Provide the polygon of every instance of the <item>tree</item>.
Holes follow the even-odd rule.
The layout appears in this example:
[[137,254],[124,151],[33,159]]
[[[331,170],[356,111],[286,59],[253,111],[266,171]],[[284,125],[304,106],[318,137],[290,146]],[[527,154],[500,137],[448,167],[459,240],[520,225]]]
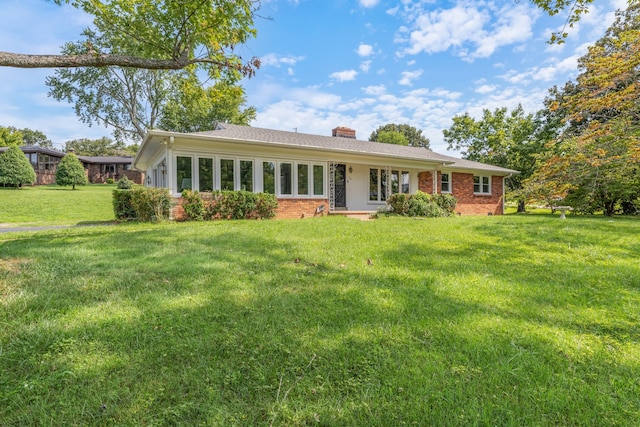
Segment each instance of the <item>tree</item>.
[[244,89],[239,86],[223,81],[205,89],[194,75],[190,78],[182,81],[182,85],[179,89],[163,107],[159,125],[163,130],[179,132],[193,132],[213,130],[216,123],[221,122],[243,125],[248,125],[256,116],[256,109],[252,106],[243,109],[246,99]]
[[65,150],[70,153],[72,150],[75,155],[90,156],[117,156],[130,155],[134,154],[129,151],[127,146],[121,142],[115,142],[109,138],[105,137],[93,140],[86,138],[82,138],[65,142]]
[[522,212],[525,208],[525,197],[518,192],[522,187],[522,181],[532,174],[536,163],[535,154],[543,150],[543,142],[536,137],[536,124],[532,114],[526,114],[520,105],[509,113],[507,108],[497,108],[493,112],[484,108],[482,119],[476,120],[467,113],[454,117],[452,126],[447,130],[443,130],[444,138],[448,145],[448,149],[462,150],[462,158],[517,170],[521,173],[506,179],[507,190],[518,199],[518,211]]
[[56,172],[56,184],[62,186],[71,186],[74,191],[76,185],[86,185],[88,181],[83,165],[75,154],[69,152],[61,161],[58,165]]
[[378,127],[370,136],[368,141],[373,141],[391,143],[396,143],[404,141],[397,136],[389,133],[398,133],[405,137],[406,143],[400,144],[401,145],[406,145],[416,147],[430,148],[429,147],[430,142],[428,138],[422,135],[422,131],[414,127],[407,124],[395,124],[391,123]]
[[[244,90],[232,83],[234,79],[230,77],[220,81],[210,88],[204,89],[193,69],[179,71],[151,70],[117,67],[87,67],[75,69],[57,69],[54,76],[47,77],[46,83],[50,88],[49,95],[59,101],[63,100],[73,104],[78,117],[85,123],[111,126],[116,141],[142,141],[148,129],[157,128],[163,117],[168,116],[161,124],[163,129],[180,131],[211,130],[216,121],[228,121],[239,124],[246,124],[255,117],[255,108],[251,107],[242,112],[241,107],[245,102]],[[84,47],[77,43],[68,43],[62,51],[71,55]],[[94,46],[106,43],[94,35],[86,33]]]
[[16,145],[17,146],[23,145],[23,134],[14,127],[6,127],[0,126],[0,147]]
[[51,140],[42,132],[37,130],[33,130],[26,128],[20,130],[23,136],[24,145],[28,145],[37,146],[48,148],[53,148],[53,144]]
[[239,74],[251,77],[261,64],[256,57],[246,61],[233,50],[235,46],[242,44],[255,35],[254,18],[259,2],[255,0],[84,0],[53,0],[59,5],[67,3],[93,17],[93,27],[88,31],[109,42],[96,47],[86,38],[81,41],[85,46],[83,50],[73,54],[49,55],[33,55],[5,52],[0,52],[0,66],[27,68],[67,68],[117,66],[134,68],[176,70],[194,66],[205,69],[213,78],[223,74]]
[[640,5],[636,4],[617,14],[616,20],[606,33],[579,61],[580,72],[573,91],[565,94],[554,107],[564,111],[565,128],[556,139],[550,152],[541,159],[538,171],[528,182],[533,194],[564,199],[566,203],[586,212],[601,210],[607,215],[614,215],[619,206],[637,199],[640,193],[640,88],[638,84],[640,76]]
[[17,145],[12,145],[7,148],[5,152],[0,153],[0,182],[3,186],[10,185],[18,187],[24,184],[33,184],[36,180],[36,175],[34,170],[22,151]]

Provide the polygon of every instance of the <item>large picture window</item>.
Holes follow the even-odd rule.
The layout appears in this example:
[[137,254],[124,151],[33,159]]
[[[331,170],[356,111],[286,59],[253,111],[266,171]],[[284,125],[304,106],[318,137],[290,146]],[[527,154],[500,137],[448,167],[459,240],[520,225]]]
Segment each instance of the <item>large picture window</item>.
[[482,176],[474,175],[474,193],[479,194],[491,194],[490,187],[491,187],[490,182],[490,176]]
[[227,190],[232,191],[235,189],[234,182],[234,160],[230,159],[220,159],[220,190]]
[[177,179],[176,186],[179,193],[186,189],[192,189],[192,161],[191,157],[177,156],[176,159],[177,171],[176,175]]
[[374,202],[382,202],[386,201],[389,195],[402,192],[408,194],[410,190],[409,184],[410,180],[410,175],[408,171],[401,171],[393,170],[388,173],[386,169],[370,168],[369,201]]
[[309,166],[306,164],[297,164],[297,182],[298,186],[297,190],[297,194],[302,195],[309,195]]
[[198,158],[198,177],[199,191],[204,192],[209,192],[213,191],[213,158]]
[[275,174],[276,162],[263,162],[263,192],[270,194],[275,194]]

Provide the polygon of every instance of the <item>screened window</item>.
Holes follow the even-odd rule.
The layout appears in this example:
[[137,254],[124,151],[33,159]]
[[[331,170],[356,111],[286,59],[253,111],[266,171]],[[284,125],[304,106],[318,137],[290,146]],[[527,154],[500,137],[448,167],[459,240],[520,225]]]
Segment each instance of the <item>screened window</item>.
[[234,182],[234,160],[230,159],[220,159],[220,186],[221,190],[227,190],[232,191],[235,189]]
[[297,194],[302,195],[309,195],[309,166],[306,164],[297,164],[297,179],[298,189]]
[[324,165],[313,165],[313,195],[324,195]]
[[177,180],[176,187],[178,188],[178,192],[181,192],[186,189],[192,189],[192,166],[191,157],[177,156],[176,160],[177,168]]
[[246,191],[253,192],[253,161],[247,160],[240,160],[240,189]]
[[441,176],[441,193],[450,193],[451,191],[451,178],[449,173],[442,173]]
[[481,194],[490,194],[490,177],[488,176],[481,176],[475,175],[474,178],[474,193]]
[[209,192],[213,191],[213,159],[209,158],[199,158],[198,161],[199,183],[199,191]]
[[280,194],[285,195],[292,195],[293,172],[293,168],[291,163],[280,163]]
[[276,165],[275,162],[263,162],[263,192],[270,194],[275,194],[275,169]]

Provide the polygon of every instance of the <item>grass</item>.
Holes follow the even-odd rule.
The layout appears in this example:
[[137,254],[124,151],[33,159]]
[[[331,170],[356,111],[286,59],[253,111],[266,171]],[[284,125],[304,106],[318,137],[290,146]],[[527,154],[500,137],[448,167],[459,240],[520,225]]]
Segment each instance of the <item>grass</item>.
[[0,425],[14,425],[635,425],[640,415],[640,221],[628,218],[525,216],[512,215],[421,220],[387,218],[366,222],[333,217],[306,220],[139,224],[0,234]]
[[22,226],[71,225],[114,221],[114,215],[111,202],[112,198],[111,192],[115,189],[116,185],[94,184],[96,185],[78,186],[75,191],[68,187],[62,187],[55,185],[36,186],[17,189],[0,187],[0,225]]

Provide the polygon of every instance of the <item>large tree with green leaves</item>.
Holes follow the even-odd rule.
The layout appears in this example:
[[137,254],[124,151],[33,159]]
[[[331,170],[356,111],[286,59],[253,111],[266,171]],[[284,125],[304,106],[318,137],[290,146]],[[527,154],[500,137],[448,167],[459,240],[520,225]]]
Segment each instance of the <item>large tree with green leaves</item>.
[[96,47],[85,37],[81,42],[85,45],[82,51],[57,55],[33,55],[5,52],[0,52],[0,66],[31,68],[66,68],[116,66],[134,68],[176,70],[194,66],[204,69],[213,77],[228,73],[252,76],[260,64],[257,58],[244,59],[236,53],[235,47],[244,43],[256,34],[254,27],[254,15],[260,3],[255,0],[52,0],[58,4],[69,4],[94,18],[89,31],[109,42]]
[[507,108],[498,108],[493,111],[484,108],[482,119],[475,119],[467,113],[453,117],[453,125],[449,129],[443,130],[444,138],[448,145],[448,149],[460,150],[463,158],[517,170],[521,173],[506,179],[506,186],[512,197],[516,197],[519,203],[518,210],[523,211],[525,207],[524,196],[518,193],[522,186],[522,180],[532,174],[535,167],[535,154],[542,150],[543,144],[536,136],[536,122],[533,115],[525,113],[521,105],[509,112]]
[[24,184],[33,184],[36,180],[36,175],[34,170],[22,151],[17,145],[11,145],[2,153],[0,153],[0,183],[4,186],[9,185],[19,187]]
[[14,145],[19,146],[24,144],[24,141],[22,132],[18,130],[14,127],[9,126],[9,127],[0,126],[0,147],[2,147]]
[[579,61],[579,75],[572,91],[566,93],[552,106],[563,113],[565,125],[564,130],[549,146],[549,151],[541,159],[538,170],[527,183],[531,193],[540,197],[563,199],[565,203],[587,212],[601,210],[608,215],[614,214],[619,207],[640,197],[640,5],[635,5],[622,12],[618,12],[616,20],[604,36]]
[[69,152],[61,161],[58,165],[56,172],[56,184],[62,186],[72,186],[72,189],[75,190],[76,185],[86,185],[88,181],[83,165],[75,154]]
[[130,156],[136,154],[130,150],[124,143],[105,137],[101,138],[97,139],[79,138],[81,139],[70,140],[65,143],[65,150],[68,152],[72,152],[76,155],[87,156]]
[[417,147],[429,148],[430,142],[428,138],[422,135],[422,131],[414,127],[407,124],[398,124],[390,123],[379,127],[373,131],[369,138],[370,141]]

